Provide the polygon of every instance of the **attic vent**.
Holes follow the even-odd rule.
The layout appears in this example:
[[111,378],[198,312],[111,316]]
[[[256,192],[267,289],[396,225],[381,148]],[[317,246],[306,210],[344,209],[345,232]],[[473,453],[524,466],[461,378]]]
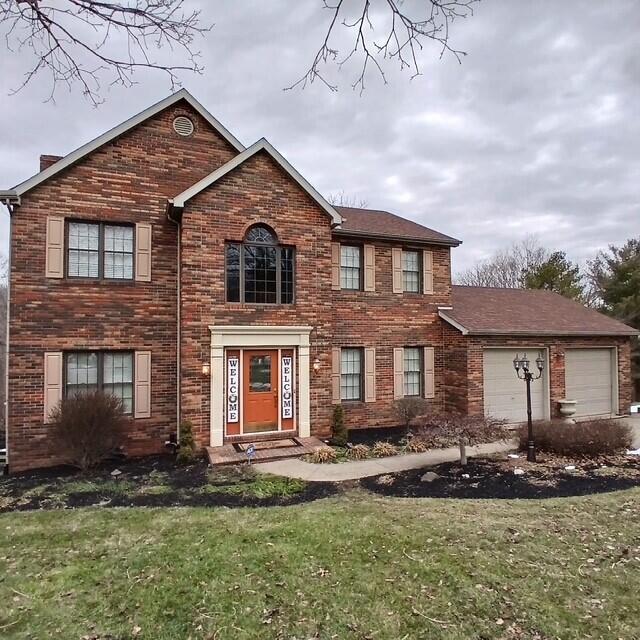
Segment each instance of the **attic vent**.
[[190,136],[194,131],[194,126],[192,121],[188,117],[184,116],[179,116],[174,119],[173,123],[173,127],[176,133],[182,136]]

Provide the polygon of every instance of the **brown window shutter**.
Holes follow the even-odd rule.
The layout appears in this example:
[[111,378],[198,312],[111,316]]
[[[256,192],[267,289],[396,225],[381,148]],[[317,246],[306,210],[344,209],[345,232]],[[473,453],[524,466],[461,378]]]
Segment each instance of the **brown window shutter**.
[[136,250],[135,279],[138,281],[151,282],[152,233],[152,225],[148,223],[136,223]]
[[364,245],[364,291],[375,291],[375,245]]
[[424,398],[431,399],[435,397],[435,352],[434,347],[424,347],[423,363],[424,367]]
[[150,417],[151,413],[151,351],[135,351],[135,400],[135,411],[134,418],[140,418]]
[[432,294],[434,291],[433,262],[433,252],[428,250],[423,250],[423,294]]
[[404,397],[404,348],[393,348],[393,389],[394,399],[399,399]]
[[364,348],[365,364],[365,402],[376,402],[376,371],[375,348]]
[[340,290],[340,243],[331,242],[331,282],[332,290]]
[[332,348],[332,370],[331,377],[332,399],[332,404],[339,404],[341,400],[341,348]]
[[57,407],[62,398],[63,368],[63,356],[62,352],[48,352],[44,354],[44,419],[45,423],[50,421],[51,412]]
[[392,288],[393,293],[402,293],[403,291],[402,257],[402,248],[392,248],[392,275],[393,279]]
[[45,274],[47,278],[63,278],[64,274],[64,240],[65,230],[64,217],[54,216],[48,216],[46,222],[46,245],[45,268]]

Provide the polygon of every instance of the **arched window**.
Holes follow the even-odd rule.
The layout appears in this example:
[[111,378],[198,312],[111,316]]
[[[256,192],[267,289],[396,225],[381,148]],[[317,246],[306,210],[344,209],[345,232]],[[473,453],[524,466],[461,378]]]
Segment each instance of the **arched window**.
[[255,225],[250,227],[245,236],[245,242],[249,243],[268,244],[276,244],[277,240],[274,233],[269,228],[264,225]]
[[279,244],[275,232],[265,225],[258,224],[249,228],[242,243],[226,243],[226,301],[231,302],[239,302],[263,304],[292,304],[294,299],[294,248]]

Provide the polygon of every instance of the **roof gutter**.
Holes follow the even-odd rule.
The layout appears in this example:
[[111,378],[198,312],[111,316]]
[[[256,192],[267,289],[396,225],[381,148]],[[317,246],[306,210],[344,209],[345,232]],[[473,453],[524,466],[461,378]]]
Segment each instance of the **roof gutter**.
[[438,314],[440,318],[441,318],[458,330],[464,335],[468,335],[469,331],[468,329],[445,313],[445,310],[449,310],[453,307],[448,307],[444,308],[438,308]]
[[453,238],[449,240],[441,239],[427,239],[404,236],[375,233],[360,231],[352,231],[334,227],[333,231],[336,235],[368,238],[395,241],[408,242],[423,245],[432,245],[452,247],[457,247],[463,242]]
[[21,202],[20,196],[18,194],[15,190],[0,190],[0,203],[4,204],[8,208],[11,214],[13,206],[19,206]]

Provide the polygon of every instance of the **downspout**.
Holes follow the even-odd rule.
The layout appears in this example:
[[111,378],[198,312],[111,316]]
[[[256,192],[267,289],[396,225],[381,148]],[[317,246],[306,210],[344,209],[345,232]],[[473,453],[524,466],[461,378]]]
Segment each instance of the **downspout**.
[[176,334],[176,432],[176,444],[180,443],[181,405],[181,222],[171,216],[172,206],[170,202],[167,211],[167,219],[177,226],[177,261],[176,270],[177,284],[176,315],[177,319]]
[[20,198],[6,192],[0,194],[0,202],[6,206],[9,214],[9,244],[7,278],[6,315],[5,340],[5,352],[4,357],[5,363],[4,378],[2,382],[4,386],[4,424],[5,462],[4,469],[0,469],[0,473],[5,472],[9,469],[10,456],[9,439],[9,373],[10,305],[11,291],[10,291],[12,255],[12,230],[13,232],[12,217],[16,206],[20,205]]

